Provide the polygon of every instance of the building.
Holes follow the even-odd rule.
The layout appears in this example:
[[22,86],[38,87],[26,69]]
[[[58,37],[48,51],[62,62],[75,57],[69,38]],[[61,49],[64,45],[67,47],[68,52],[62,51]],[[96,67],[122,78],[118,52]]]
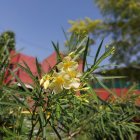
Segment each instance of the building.
[[[18,63],[19,64],[24,67],[25,67],[25,62],[30,69],[33,74],[33,75],[37,76],[38,74],[36,64],[36,58],[31,56],[26,55],[21,53],[17,53],[16,51],[11,51],[10,54],[10,62],[9,67],[12,71],[16,71],[14,73],[19,77],[21,81],[27,85],[33,84],[33,82],[30,76],[24,71],[20,68],[18,67]],[[43,72],[44,73],[48,73],[57,63],[57,55],[54,51],[50,56],[43,60],[40,64],[41,68]],[[6,74],[5,83],[16,82],[17,82],[17,80],[12,78],[12,76],[11,76],[9,71],[7,71]],[[84,61],[79,61],[79,71],[82,71],[82,62]],[[63,58],[63,55],[62,56]]]
[[[28,56],[24,54],[20,53],[16,53],[15,51],[11,51],[10,55],[10,63],[9,67],[12,71],[15,70],[15,74],[20,78],[20,80],[28,86],[33,84],[33,82],[29,75],[24,71],[17,66],[19,64],[23,66],[25,66],[24,62],[25,63],[26,63],[30,69],[33,74],[33,75],[37,76],[38,72],[37,74],[36,62],[36,58],[31,56]],[[49,72],[57,63],[57,55],[54,51],[50,56],[43,60],[40,64],[42,71],[45,73]],[[99,97],[105,100],[108,98],[110,93],[108,91],[101,87],[95,86],[93,82],[93,88],[96,92]],[[123,95],[126,95],[128,91],[128,88],[124,87],[120,88],[121,87],[109,87],[110,89],[111,90],[119,96],[121,96],[123,92]],[[17,82],[17,80],[12,78],[9,72],[7,70],[6,75],[5,82],[8,83],[13,82]],[[79,61],[79,71],[82,71],[83,67],[83,60]],[[140,94],[140,90],[136,90],[135,92],[136,94]],[[62,56],[63,58],[63,55]]]

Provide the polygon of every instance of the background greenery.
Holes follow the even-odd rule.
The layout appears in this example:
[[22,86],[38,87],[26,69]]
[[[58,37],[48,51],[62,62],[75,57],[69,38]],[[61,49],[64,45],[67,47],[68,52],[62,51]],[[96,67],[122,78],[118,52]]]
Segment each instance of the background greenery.
[[95,37],[99,37],[100,36],[104,38],[104,37],[111,36],[112,40],[110,46],[115,46],[116,50],[115,55],[111,56],[111,61],[116,63],[117,64],[122,64],[126,66],[133,65],[138,65],[139,67],[140,61],[139,62],[140,56],[139,54],[140,50],[140,28],[138,23],[140,22],[140,4],[139,0],[116,0],[118,1],[110,0],[94,0],[94,1],[99,8],[101,13],[103,16],[103,20],[93,20],[89,18],[86,18],[82,20],[72,21],[70,21],[71,27],[69,30],[71,32],[86,32],[91,35],[91,37],[95,42]]

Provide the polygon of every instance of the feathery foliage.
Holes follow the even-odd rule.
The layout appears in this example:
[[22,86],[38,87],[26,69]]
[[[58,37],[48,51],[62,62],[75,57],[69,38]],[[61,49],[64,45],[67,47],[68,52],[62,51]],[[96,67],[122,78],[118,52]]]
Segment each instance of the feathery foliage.
[[[109,90],[94,74],[94,71],[99,68],[99,64],[114,51],[113,47],[108,49],[105,53],[99,56],[100,49],[102,42],[100,45],[95,59],[92,66],[86,69],[80,74],[77,68],[77,61],[84,52],[84,61],[86,61],[86,56],[88,48],[88,42],[89,40],[87,35],[76,43],[76,49],[67,56],[63,58],[60,54],[59,50],[53,42],[53,45],[58,54],[58,58],[59,60],[55,67],[50,72],[43,75],[42,74],[40,66],[36,60],[36,66],[38,71],[38,75],[34,76],[26,62],[24,67],[19,64],[19,67],[29,75],[33,79],[32,89],[28,89],[26,85],[19,79],[15,73],[11,71],[12,75],[16,78],[17,82],[21,85],[22,89],[15,85],[11,86],[1,85],[1,95],[5,95],[9,100],[2,100],[2,96],[0,101],[1,109],[4,106],[9,107],[8,114],[5,109],[6,116],[9,116],[9,112],[12,117],[8,118],[8,121],[12,121],[9,127],[4,124],[0,126],[0,130],[3,134],[3,139],[7,140],[18,139],[22,140],[23,139],[41,139],[45,140],[50,138],[55,139],[81,139],[85,140],[94,139],[106,139],[110,140],[115,139],[119,139],[123,140],[128,139],[130,140],[135,139],[137,133],[140,132],[140,123],[135,121],[136,119],[139,120],[140,112],[139,108],[135,104],[135,98],[131,100],[122,101],[114,92]],[[106,90],[110,91],[110,96],[106,101],[102,100],[97,94],[92,87],[91,82],[93,79],[98,81]],[[84,62],[84,66],[86,67],[86,62]]]

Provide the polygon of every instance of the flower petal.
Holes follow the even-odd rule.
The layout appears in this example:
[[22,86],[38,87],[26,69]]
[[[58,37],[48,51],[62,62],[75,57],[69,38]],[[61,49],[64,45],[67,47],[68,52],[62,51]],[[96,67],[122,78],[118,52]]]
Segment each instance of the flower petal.
[[75,81],[70,84],[71,87],[76,89],[79,88],[80,84],[81,83]]
[[63,62],[67,61],[71,61],[71,57],[70,56],[66,56],[65,58],[64,56]]
[[49,80],[46,80],[43,85],[45,90],[46,89],[47,89],[49,85]]
[[57,94],[61,92],[62,92],[63,89],[62,86],[56,86],[53,88],[53,92],[56,94]]
[[44,83],[44,79],[42,78],[40,81],[40,85],[42,85]]
[[71,88],[70,83],[71,82],[65,82],[63,85],[64,88],[66,89],[70,89]]

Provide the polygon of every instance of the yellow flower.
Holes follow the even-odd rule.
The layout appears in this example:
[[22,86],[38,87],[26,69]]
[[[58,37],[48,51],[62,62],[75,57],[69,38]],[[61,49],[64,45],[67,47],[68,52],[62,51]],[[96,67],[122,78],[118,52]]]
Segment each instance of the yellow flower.
[[43,85],[44,89],[47,89],[50,83],[50,76],[49,75],[45,75],[40,81],[40,85]]
[[47,118],[48,119],[49,119],[51,115],[51,112],[47,112],[47,116],[46,114]]
[[71,88],[78,89],[80,85],[80,79],[76,78],[75,78],[73,80],[72,78],[70,85],[69,85]]
[[[62,62],[57,65],[57,67],[59,71],[59,72],[54,71],[52,75],[51,74],[51,78],[49,75],[45,75],[40,81],[40,85],[43,85],[44,89],[50,88],[55,93],[59,93],[63,91],[63,89],[71,89],[78,90],[78,89],[80,86],[80,78],[82,74],[79,72],[78,71],[78,63],[76,61],[72,60],[71,56],[70,55],[66,57],[65,57]],[[51,83],[50,81],[51,79]]]
[[66,71],[65,77],[68,81],[69,79],[69,87],[72,88],[76,89],[79,88],[80,84],[80,77],[83,75],[81,73],[75,70],[70,70]]
[[68,74],[68,75],[70,79],[75,78],[79,78],[83,75],[81,73],[75,70],[69,70],[65,72]]
[[49,85],[50,81],[49,83],[49,80],[46,80],[43,85],[45,90],[46,89],[47,89]]
[[63,89],[74,89],[72,88],[76,89],[79,88],[80,84],[80,80],[78,77],[77,79],[75,74],[75,77],[70,77],[67,73],[67,70],[66,72],[62,71],[58,73],[55,72],[53,75],[53,80],[51,84],[50,83],[50,88],[55,92],[53,93],[58,93],[62,92]]
[[23,111],[20,113],[25,114],[31,114],[31,112],[27,111]]
[[40,81],[40,85],[43,85],[44,81],[43,77]]
[[64,77],[66,82],[67,79],[66,85],[65,83],[64,88],[67,89],[72,89],[70,88],[74,89],[73,88],[75,89],[79,88],[80,84],[80,79],[75,77],[70,77],[67,73]]
[[63,62],[59,63],[57,66],[59,70],[65,70],[63,71],[68,70],[76,70],[78,67],[78,63],[72,60],[73,59],[69,56],[65,57],[63,60]]
[[53,80],[51,84],[50,83],[50,87],[54,92],[55,93],[59,93],[63,90],[63,86],[65,81],[63,74],[64,73],[56,73],[56,71],[53,75]]

